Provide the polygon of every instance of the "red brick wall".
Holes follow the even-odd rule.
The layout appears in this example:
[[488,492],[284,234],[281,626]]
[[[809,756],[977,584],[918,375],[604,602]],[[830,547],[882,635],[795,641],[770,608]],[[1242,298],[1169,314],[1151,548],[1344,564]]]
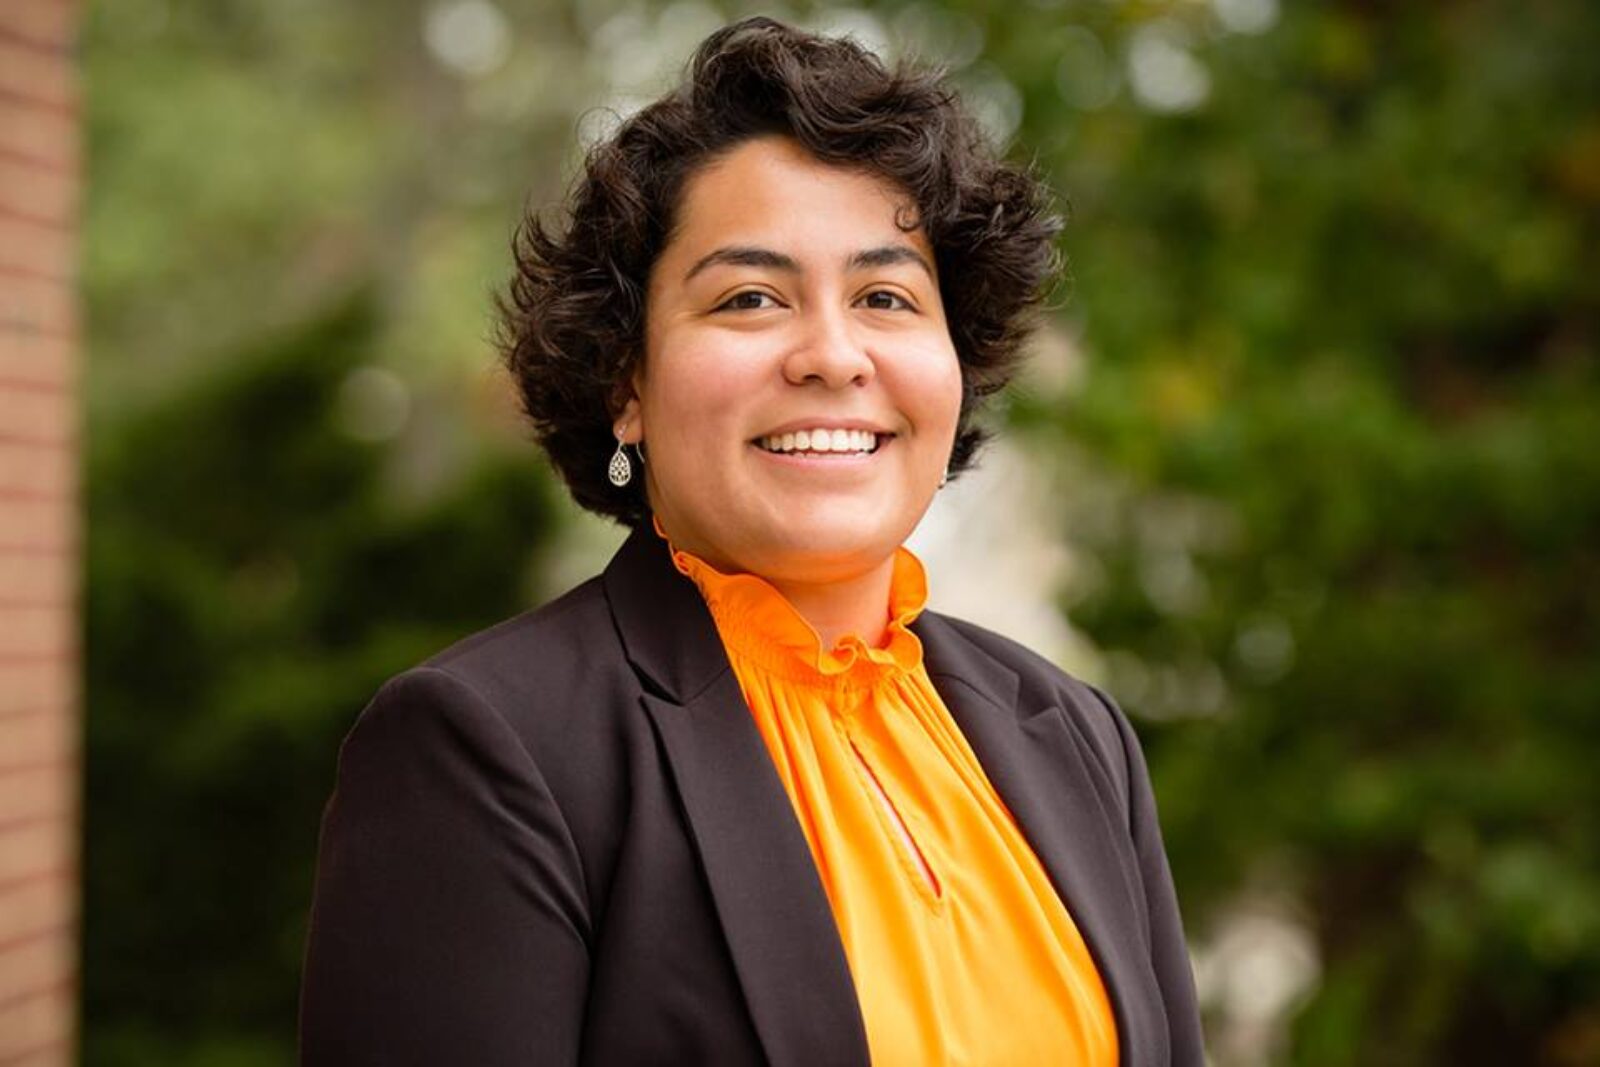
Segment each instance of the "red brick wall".
[[77,592],[79,524],[77,505],[77,320],[75,268],[80,171],[74,3],[69,0],[0,0],[0,1065],[40,1067],[73,1062],[77,980],[78,704]]

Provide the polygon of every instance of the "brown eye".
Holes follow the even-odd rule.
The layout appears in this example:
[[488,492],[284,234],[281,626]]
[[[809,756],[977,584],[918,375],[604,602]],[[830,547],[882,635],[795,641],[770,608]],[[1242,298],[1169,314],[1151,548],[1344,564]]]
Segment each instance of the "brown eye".
[[719,306],[717,310],[763,310],[769,307],[776,307],[777,303],[770,294],[755,290],[749,290],[735,294]]
[[892,292],[884,290],[878,290],[867,294],[862,301],[870,308],[874,310],[891,310],[909,309],[910,305],[900,296]]

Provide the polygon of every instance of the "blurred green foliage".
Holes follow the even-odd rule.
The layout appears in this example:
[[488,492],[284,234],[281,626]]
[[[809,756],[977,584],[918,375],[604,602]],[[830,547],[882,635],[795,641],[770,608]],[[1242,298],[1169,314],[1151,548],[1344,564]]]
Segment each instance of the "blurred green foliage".
[[401,509],[383,498],[377,448],[349,440],[336,423],[338,385],[372,342],[371,300],[358,296],[321,318],[247,352],[229,353],[226,365],[153,409],[97,436],[89,465],[89,704],[85,900],[85,1058],[92,1063],[256,1062],[217,1051],[258,1046],[264,1063],[288,1061],[317,823],[331,784],[332,757],[353,716],[385,677],[471,631],[526,607],[527,591],[515,578],[552,521],[547,487],[527,462],[483,462],[426,508]]
[[[1053,511],[1076,562],[1062,608],[1102,653],[1103,680],[1140,721],[1161,799],[1169,849],[1200,957],[1242,912],[1270,900],[1310,938],[1314,975],[1253,1038],[1248,999],[1201,969],[1218,1064],[1600,1063],[1600,645],[1594,604],[1600,589],[1600,10],[1582,0],[1417,4],[1042,0],[1008,7],[958,0],[799,14],[947,60],[995,133],[1036,158],[1071,205],[1071,283],[1050,326],[1069,354],[1010,398],[1015,431],[1061,480]],[[316,829],[339,737],[385,675],[553,591],[552,544],[570,514],[515,429],[487,347],[487,291],[504,280],[507,237],[522,203],[556,200],[576,145],[611,120],[595,103],[648,98],[706,30],[741,11],[690,4],[123,0],[90,8],[85,37],[91,161],[85,268],[91,342],[84,982],[86,1063],[251,1064],[287,1061]]]
[[[1600,9],[1588,4],[1289,5],[1268,34],[1222,36],[1201,47],[1211,82],[1206,106],[1157,119],[1114,108],[1058,120],[1046,44],[1021,40],[995,60],[1016,77],[1029,104],[1021,140],[1058,141],[1045,162],[1076,202],[1073,304],[1090,362],[1082,388],[1063,408],[1046,395],[1020,405],[1042,440],[1061,440],[1090,493],[1063,487],[1061,517],[1085,559],[1069,613],[1108,654],[1110,688],[1139,715],[1160,791],[1167,837],[1196,936],[1243,891],[1289,893],[1313,931],[1323,975],[1279,1056],[1293,1064],[1600,1063],[1600,640],[1595,603],[1600,590],[1600,213]],[[1097,29],[1110,34],[1119,14],[1101,11]]]

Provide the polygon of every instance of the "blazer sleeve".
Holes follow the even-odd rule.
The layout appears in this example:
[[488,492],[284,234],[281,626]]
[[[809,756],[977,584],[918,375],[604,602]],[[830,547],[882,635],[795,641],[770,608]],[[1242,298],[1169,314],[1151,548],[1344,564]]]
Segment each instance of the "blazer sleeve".
[[324,814],[300,1001],[300,1062],[308,1067],[464,1063],[480,1066],[577,1063],[588,971],[586,894],[575,844],[539,770],[513,729],[467,683],[445,670],[424,666],[399,675],[380,690],[341,747],[335,792]]
[[1129,721],[1108,695],[1090,686],[1116,726],[1127,767],[1129,827],[1139,867],[1150,934],[1152,967],[1161,990],[1169,1031],[1170,1063],[1175,1067],[1204,1067],[1205,1052],[1194,980],[1175,889],[1162,838],[1154,795],[1142,749]]

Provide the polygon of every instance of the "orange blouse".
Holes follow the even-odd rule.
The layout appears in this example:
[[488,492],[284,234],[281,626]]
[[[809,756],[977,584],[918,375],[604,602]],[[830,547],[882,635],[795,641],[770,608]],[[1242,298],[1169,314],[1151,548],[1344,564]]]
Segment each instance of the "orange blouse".
[[886,645],[873,649],[852,634],[825,650],[816,632],[773,586],[752,574],[724,574],[690,553],[674,550],[674,564],[697,584],[712,613],[738,681],[806,836],[839,930],[853,976],[874,1065],[1114,1065],[1119,1057],[1113,1015],[1100,975],[1072,918],[939,697],[923,667],[921,641],[907,628],[926,604],[926,575],[918,558],[902,547],[895,555]]

